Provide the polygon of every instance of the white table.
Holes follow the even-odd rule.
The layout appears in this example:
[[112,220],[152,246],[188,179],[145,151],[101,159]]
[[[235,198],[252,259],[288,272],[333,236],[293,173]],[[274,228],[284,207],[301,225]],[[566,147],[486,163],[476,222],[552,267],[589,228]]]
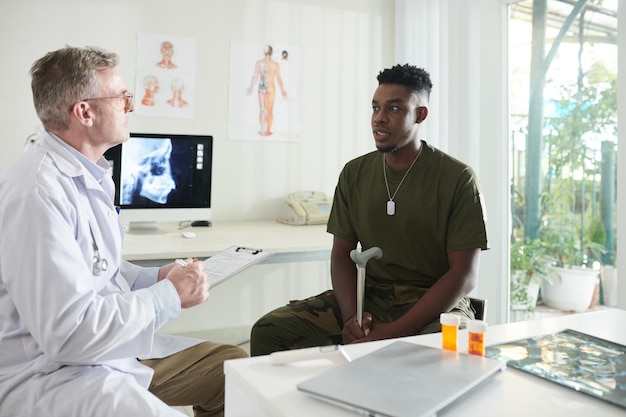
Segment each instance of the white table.
[[[238,344],[248,340],[250,326],[266,312],[286,303],[293,298],[302,298],[328,289],[328,262],[332,245],[332,235],[326,232],[326,225],[291,226],[272,220],[265,221],[216,222],[210,227],[190,227],[180,230],[177,223],[160,223],[158,230],[151,233],[127,233],[123,250],[124,259],[143,266],[160,266],[179,258],[194,257],[200,259],[205,259],[234,245],[261,249],[272,254],[258,264],[225,283],[214,289],[208,302],[190,309],[184,309],[178,319],[165,325],[160,331],[210,339],[215,341]],[[196,238],[186,238],[181,235],[182,230],[195,232]]]
[[[328,259],[332,242],[332,235],[326,232],[326,225],[293,226],[271,221],[251,221],[247,222],[235,222],[215,223],[210,227],[190,227],[179,229],[177,223],[160,223],[158,232],[142,234],[127,233],[123,250],[123,258],[129,261],[162,261],[185,257],[207,258],[233,245],[260,248],[264,251],[274,253],[263,263],[290,262],[297,262],[313,260]],[[181,231],[191,231],[196,234],[196,238],[184,238]]]
[[[333,367],[329,361],[317,360],[278,366],[271,365],[267,356],[225,361],[226,387],[226,417],[270,416],[299,417],[354,417],[356,414],[311,398],[296,390],[296,384]],[[439,413],[438,417],[499,416],[515,417],[544,416],[557,417],[596,416],[609,417],[626,415],[624,409],[533,375],[509,367],[502,372],[472,390]],[[550,333],[569,328],[621,344],[626,345],[626,310],[611,309],[543,319],[492,326],[488,328],[486,338],[489,345]],[[345,346],[346,352],[354,359],[392,342],[388,340]],[[435,347],[441,347],[441,333],[400,339],[419,344]],[[459,333],[459,351],[467,351],[467,333],[462,329]]]

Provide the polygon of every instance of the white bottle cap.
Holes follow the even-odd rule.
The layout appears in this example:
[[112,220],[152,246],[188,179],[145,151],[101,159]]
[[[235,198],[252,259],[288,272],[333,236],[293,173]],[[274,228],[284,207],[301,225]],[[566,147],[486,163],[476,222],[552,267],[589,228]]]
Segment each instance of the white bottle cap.
[[441,313],[440,317],[440,321],[442,325],[453,326],[459,326],[460,324],[460,316],[455,314],[447,313]]
[[485,321],[477,320],[467,321],[467,329],[469,332],[476,333],[485,333],[487,329],[487,324]]

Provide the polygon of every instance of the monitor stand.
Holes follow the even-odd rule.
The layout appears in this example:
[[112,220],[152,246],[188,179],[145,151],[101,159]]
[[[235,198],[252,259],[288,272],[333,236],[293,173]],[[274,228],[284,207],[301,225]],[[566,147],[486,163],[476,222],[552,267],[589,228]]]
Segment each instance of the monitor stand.
[[158,226],[158,221],[131,221],[128,226],[127,233],[134,234],[160,234],[165,233]]

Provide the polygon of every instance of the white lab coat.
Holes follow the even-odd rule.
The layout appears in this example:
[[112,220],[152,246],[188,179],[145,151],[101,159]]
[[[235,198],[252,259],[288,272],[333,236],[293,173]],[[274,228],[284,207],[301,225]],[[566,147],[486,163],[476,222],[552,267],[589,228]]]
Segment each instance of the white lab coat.
[[[45,133],[38,144],[29,149],[0,178],[0,324],[0,416],[111,416],[113,412],[123,415],[178,415],[146,391],[152,376],[152,370],[140,364],[136,358],[163,357],[198,343],[198,340],[176,338],[158,334],[155,325],[155,307],[152,291],[132,287],[137,282],[156,282],[158,268],[142,268],[121,260],[124,233],[112,200],[113,184],[108,175],[101,186],[77,159],[55,138]],[[167,286],[161,301],[179,314],[180,301],[170,281],[162,281],[157,284]],[[98,276],[93,274],[94,243],[90,231],[90,225],[101,257],[108,261],[108,269]]]

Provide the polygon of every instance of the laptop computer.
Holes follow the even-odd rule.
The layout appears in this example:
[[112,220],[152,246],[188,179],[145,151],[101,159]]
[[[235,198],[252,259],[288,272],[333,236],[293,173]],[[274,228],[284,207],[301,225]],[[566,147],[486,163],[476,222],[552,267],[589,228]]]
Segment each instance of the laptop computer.
[[402,341],[397,341],[346,364],[341,365],[297,385],[297,389],[316,398],[356,412],[370,416],[393,417],[434,417],[437,412],[492,375],[506,367],[506,363],[495,359],[429,347]]

